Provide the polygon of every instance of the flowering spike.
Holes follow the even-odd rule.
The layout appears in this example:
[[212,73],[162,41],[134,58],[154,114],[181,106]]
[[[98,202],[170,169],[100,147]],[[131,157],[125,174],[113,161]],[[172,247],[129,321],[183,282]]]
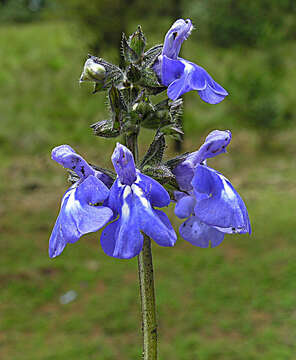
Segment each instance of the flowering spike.
[[[203,68],[179,56],[182,44],[189,36],[193,28],[191,20],[178,19],[165,35],[164,44],[155,46],[145,52],[146,39],[140,26],[128,39],[123,33],[120,68],[100,58],[90,56],[84,65],[80,81],[91,81],[95,84],[94,92],[107,90],[110,114],[110,119],[100,121],[92,125],[95,134],[104,137],[124,136],[126,147],[118,143],[111,157],[116,173],[89,164],[68,145],[62,145],[52,150],[52,159],[69,169],[72,185],[63,196],[59,213],[49,241],[49,257],[57,257],[67,244],[76,242],[82,235],[99,230],[106,225],[101,234],[101,246],[107,255],[121,259],[128,259],[138,255],[139,273],[143,320],[144,348],[143,358],[157,358],[156,334],[156,323],[151,246],[151,239],[161,246],[174,246],[177,236],[166,214],[158,209],[169,206],[171,199],[176,202],[175,215],[184,220],[180,228],[180,235],[191,244],[201,247],[218,246],[223,240],[226,233],[252,233],[247,210],[243,201],[231,184],[222,174],[207,166],[206,160],[225,152],[231,140],[231,132],[216,130],[210,133],[197,151],[181,155],[163,163],[167,135],[177,138],[182,135],[182,94],[195,89],[203,101],[212,104],[220,103],[228,94]],[[157,130],[154,139],[140,165],[140,169],[136,168],[135,159],[138,163],[138,137],[141,127]],[[155,104],[149,96],[158,94],[167,89],[168,99]]]

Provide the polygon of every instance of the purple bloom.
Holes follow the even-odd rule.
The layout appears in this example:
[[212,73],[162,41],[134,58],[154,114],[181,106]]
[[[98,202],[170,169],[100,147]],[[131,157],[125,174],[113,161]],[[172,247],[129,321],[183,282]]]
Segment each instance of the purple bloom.
[[175,100],[185,93],[192,90],[197,90],[202,100],[211,104],[216,104],[222,101],[228,94],[226,90],[212,79],[212,77],[201,67],[185,59],[178,57],[182,43],[189,37],[193,28],[190,18],[186,20],[178,19],[169,30],[166,35],[162,52],[153,67],[154,70],[163,85],[168,87],[167,94],[170,99]]
[[231,133],[228,131],[220,131],[216,130],[209,134],[205,142],[198,151],[189,155],[186,160],[176,167],[174,172],[181,189],[187,192],[176,192],[175,196],[177,201],[175,209],[175,214],[180,218],[188,218],[180,227],[180,233],[183,238],[194,245],[202,247],[208,247],[210,242],[212,247],[218,246],[223,241],[225,233],[251,233],[251,228],[247,210],[243,201],[231,184],[223,175],[205,164],[205,160],[224,152],[231,139]]
[[176,177],[178,183],[181,190],[187,191],[192,190],[192,186],[191,182],[193,178],[196,166],[206,160],[206,159],[214,157],[222,153],[226,153],[226,148],[230,142],[232,136],[230,130],[223,131],[215,130],[210,133],[206,138],[204,143],[199,150],[188,155],[186,159],[173,170],[173,172]]
[[103,230],[101,238],[101,244],[104,251],[107,255],[118,258],[125,259],[131,258],[139,254],[142,249],[143,243],[143,238],[142,231],[162,246],[173,246],[177,238],[168,218],[165,213],[154,208],[168,206],[170,202],[170,197],[166,190],[155,180],[143,174],[135,168],[134,158],[131,152],[124,146],[118,143],[112,156],[112,161],[118,176],[111,189],[106,205],[112,209],[114,214],[114,221]]
[[100,205],[109,195],[109,190],[103,181],[111,182],[107,176],[95,170],[79,155],[68,145],[62,145],[52,149],[52,159],[56,161],[65,167],[74,171],[81,179],[69,188],[64,195],[62,199],[60,211],[49,241],[49,256],[53,258],[61,254],[67,243],[74,243],[84,234],[97,231],[107,223],[112,217],[113,213],[111,209],[105,206]]

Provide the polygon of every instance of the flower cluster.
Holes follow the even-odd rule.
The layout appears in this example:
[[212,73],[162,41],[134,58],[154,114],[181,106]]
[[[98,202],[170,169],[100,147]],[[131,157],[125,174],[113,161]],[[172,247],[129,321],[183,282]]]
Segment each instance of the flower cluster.
[[176,192],[175,195],[177,202],[175,209],[175,214],[180,218],[188,218],[180,227],[180,235],[192,244],[201,247],[209,247],[210,242],[212,247],[218,246],[223,241],[225,233],[251,233],[251,228],[247,210],[243,201],[231,184],[222,174],[211,168],[206,165],[206,159],[216,156],[226,151],[227,146],[231,140],[231,132],[215,130],[209,134],[204,143],[199,150],[191,154],[173,170],[180,187],[187,192]]
[[101,245],[106,254],[113,257],[124,259],[131,258],[139,254],[143,245],[143,232],[162,246],[174,246],[177,237],[165,213],[155,208],[169,206],[170,198],[168,193],[160,183],[136,170],[132,153],[124,146],[118,143],[111,158],[118,177],[109,190],[110,178],[94,169],[68,145],[62,145],[52,150],[52,158],[66,168],[73,170],[80,178],[77,182],[68,189],[62,199],[60,212],[49,241],[49,256],[54,257],[60,255],[67,243],[75,243],[83,234],[95,232],[109,223],[102,233],[101,238]]
[[[62,252],[67,243],[74,243],[84,234],[97,231],[108,223],[101,236],[101,244],[105,253],[110,256],[123,259],[131,258],[139,254],[143,245],[143,232],[161,246],[173,246],[178,238],[166,214],[154,207],[165,207],[169,205],[171,200],[169,194],[160,183],[136,169],[133,156],[130,150],[118,142],[112,156],[112,160],[117,177],[109,190],[112,179],[106,175],[94,169],[68,145],[62,145],[52,150],[52,158],[65,167],[74,171],[81,178],[66,191],[62,199],[60,212],[50,238],[49,247],[49,257],[56,257]],[[180,191],[175,191],[176,206],[175,213],[179,218],[188,218],[180,227],[180,235],[191,244],[202,247],[208,247],[210,242],[213,247],[219,245],[224,238],[224,233],[246,233],[251,231],[248,215],[244,202],[228,180],[220,173],[206,165],[206,159],[213,157],[224,152],[231,139],[230,131],[216,131],[210,133],[198,151],[190,154],[179,164],[173,169]]]
[[[115,172],[89,164],[68,145],[62,145],[52,149],[52,159],[75,174],[74,184],[66,191],[62,199],[59,213],[49,241],[49,256],[53,258],[61,254],[67,244],[76,242],[83,235],[103,228],[100,239],[102,248],[108,256],[127,260],[141,253],[145,234],[161,246],[174,246],[177,236],[166,214],[158,208],[167,207],[171,202],[175,202],[175,216],[185,220],[179,229],[180,236],[192,244],[201,247],[217,246],[223,241],[225,234],[240,233],[252,233],[247,210],[243,201],[226,177],[206,164],[209,159],[225,152],[231,140],[231,132],[215,130],[210,133],[197,151],[163,162],[163,156],[166,145],[166,136],[176,137],[183,134],[181,121],[182,101],[179,97],[188,91],[197,90],[201,99],[210,104],[216,104],[222,101],[228,94],[203,68],[189,61],[179,57],[181,45],[189,36],[193,27],[190,20],[179,19],[171,27],[165,37],[163,46],[155,46],[145,52],[146,40],[140,26],[128,39],[124,34],[122,42],[123,64],[120,68],[100,58],[90,56],[85,63],[80,81],[92,81],[95,86],[94,92],[107,91],[111,115],[109,119],[100,121],[92,125],[95,135],[108,138],[120,136],[124,136],[126,147],[118,142],[111,158]],[[137,140],[141,126],[156,130],[155,137],[143,159],[138,162],[137,151]],[[169,98],[156,104],[151,101],[151,97],[165,90]]]

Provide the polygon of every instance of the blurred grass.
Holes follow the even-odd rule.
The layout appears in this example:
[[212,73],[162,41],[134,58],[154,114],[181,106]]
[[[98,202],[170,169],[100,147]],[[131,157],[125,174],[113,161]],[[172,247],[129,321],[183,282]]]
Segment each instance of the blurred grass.
[[[115,142],[92,137],[88,125],[107,115],[104,109],[104,95],[91,96],[89,86],[78,86],[78,80],[87,50],[82,39],[77,38],[69,25],[59,23],[0,28],[0,111],[1,124],[0,143],[1,177],[0,228],[1,232],[0,251],[0,358],[5,360],[120,359],[124,360],[140,358],[141,346],[136,260],[121,261],[106,257],[100,248],[97,233],[86,236],[74,246],[69,246],[59,258],[50,261],[47,255],[48,238],[58,211],[60,199],[67,185],[61,168],[48,158],[51,148],[62,143],[69,143],[90,161],[106,167]],[[196,149],[202,141],[201,137],[215,127],[233,129],[233,140],[228,154],[212,160],[210,164],[231,179],[246,201],[253,226],[253,236],[228,236],[220,247],[213,249],[198,249],[180,239],[173,249],[160,248],[153,243],[160,338],[160,359],[181,360],[231,360],[285,360],[294,358],[296,329],[295,295],[296,257],[295,237],[296,159],[295,129],[279,132],[272,140],[273,153],[258,150],[258,134],[243,127],[236,120],[236,114],[229,115],[231,96],[218,106],[210,106],[201,102],[197,94],[189,94],[186,98],[185,124],[187,132],[185,150]],[[258,71],[264,64],[264,52],[254,51],[247,55],[239,50],[235,51],[216,50],[201,44],[186,44],[184,51],[187,57],[206,67],[213,76],[228,89],[229,69],[235,66],[237,73],[241,71],[250,59]],[[285,57],[285,65],[288,70],[281,83],[286,94],[281,101],[291,103],[295,71],[290,58]],[[77,291],[77,299],[66,305],[59,303],[59,297],[70,290]],[[284,44],[281,51],[296,52],[295,46]],[[146,145],[150,136],[147,131],[141,144]]]

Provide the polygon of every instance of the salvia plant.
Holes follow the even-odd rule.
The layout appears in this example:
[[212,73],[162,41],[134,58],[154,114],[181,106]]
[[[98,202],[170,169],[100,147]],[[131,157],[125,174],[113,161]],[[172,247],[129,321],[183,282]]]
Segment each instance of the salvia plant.
[[[95,135],[106,138],[119,138],[111,158],[115,170],[108,170],[89,163],[68,145],[61,145],[52,149],[52,159],[69,170],[72,184],[63,196],[59,213],[49,241],[49,256],[53,258],[61,254],[67,244],[76,242],[82,235],[102,229],[100,241],[103,251],[109,256],[121,259],[128,259],[138,256],[143,336],[143,359],[157,360],[157,329],[151,247],[151,238],[160,246],[174,246],[177,236],[166,213],[160,209],[168,206],[171,202],[175,203],[175,215],[184,220],[179,230],[180,236],[193,245],[200,247],[218,246],[223,240],[225,234],[238,233],[252,233],[247,210],[243,201],[228,179],[207,164],[208,159],[224,153],[231,140],[231,131],[212,130],[198,150],[164,161],[163,157],[166,146],[166,137],[179,138],[182,134],[182,94],[195,89],[203,101],[212,104],[220,103],[228,94],[203,68],[178,56],[182,44],[189,36],[193,28],[191,20],[178,19],[166,34],[163,45],[158,45],[146,50],[146,40],[140,26],[129,38],[122,36],[122,47],[123,67],[119,67],[95,56],[89,56],[85,63],[80,80],[94,82],[94,93],[106,92],[110,110],[110,118],[91,125]],[[155,136],[144,157],[139,159],[137,138],[142,127],[154,130]],[[168,98],[155,104],[152,97],[166,90]]]

